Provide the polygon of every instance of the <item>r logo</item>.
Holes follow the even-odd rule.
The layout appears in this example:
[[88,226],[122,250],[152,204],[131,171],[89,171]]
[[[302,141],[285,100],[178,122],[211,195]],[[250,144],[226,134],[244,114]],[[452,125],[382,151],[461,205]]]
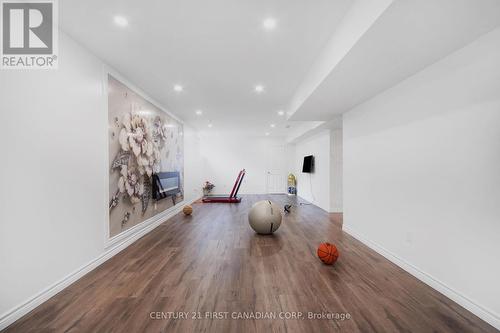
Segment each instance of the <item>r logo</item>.
[[59,60],[58,57],[58,21],[57,0],[0,0],[0,36],[1,40],[0,53],[0,69],[57,69]]
[[3,55],[12,54],[18,55],[25,54],[35,54],[40,55],[53,53],[53,3],[48,1],[46,2],[2,2],[2,27]]

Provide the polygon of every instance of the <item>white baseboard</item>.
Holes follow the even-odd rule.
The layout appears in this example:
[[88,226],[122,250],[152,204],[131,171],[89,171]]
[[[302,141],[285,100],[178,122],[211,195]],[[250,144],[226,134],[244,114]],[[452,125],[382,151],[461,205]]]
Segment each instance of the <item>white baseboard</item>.
[[437,279],[403,259],[374,242],[369,240],[353,229],[348,226],[344,225],[343,228],[344,231],[401,268],[423,282],[444,295],[491,325],[500,330],[500,316],[491,310],[484,307],[450,287],[443,282]]
[[115,237],[111,238],[105,245],[105,252],[98,257],[92,260],[32,297],[23,303],[6,312],[0,316],[0,331],[4,329],[67,287],[111,258],[143,236],[150,232],[161,224],[181,211],[183,206],[187,204],[191,204],[198,199],[180,202],[173,207],[160,213],[138,225],[124,232],[125,236],[119,235],[119,238]]

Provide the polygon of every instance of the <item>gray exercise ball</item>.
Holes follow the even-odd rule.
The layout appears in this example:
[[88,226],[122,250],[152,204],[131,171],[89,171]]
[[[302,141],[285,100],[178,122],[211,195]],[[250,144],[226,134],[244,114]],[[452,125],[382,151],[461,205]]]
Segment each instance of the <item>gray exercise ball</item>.
[[282,216],[280,211],[280,207],[268,200],[264,200],[258,202],[253,205],[249,212],[248,217],[249,223],[253,230],[259,234],[271,234],[279,228],[281,224]]

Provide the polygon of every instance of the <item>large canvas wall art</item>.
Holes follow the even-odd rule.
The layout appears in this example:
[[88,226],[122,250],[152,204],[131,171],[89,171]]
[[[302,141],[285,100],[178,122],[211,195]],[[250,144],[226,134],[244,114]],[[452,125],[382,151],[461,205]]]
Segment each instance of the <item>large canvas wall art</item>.
[[109,137],[109,236],[113,237],[130,228],[173,206],[183,200],[183,159],[183,125],[178,121],[154,105],[113,77],[108,74],[108,115]]

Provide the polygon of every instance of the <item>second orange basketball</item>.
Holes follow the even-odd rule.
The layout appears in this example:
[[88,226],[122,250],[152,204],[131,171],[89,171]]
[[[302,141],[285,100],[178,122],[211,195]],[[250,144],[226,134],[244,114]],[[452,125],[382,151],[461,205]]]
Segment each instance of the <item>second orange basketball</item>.
[[319,258],[324,264],[331,265],[336,262],[339,256],[339,253],[337,247],[333,244],[326,242],[320,244],[317,250],[317,254]]

